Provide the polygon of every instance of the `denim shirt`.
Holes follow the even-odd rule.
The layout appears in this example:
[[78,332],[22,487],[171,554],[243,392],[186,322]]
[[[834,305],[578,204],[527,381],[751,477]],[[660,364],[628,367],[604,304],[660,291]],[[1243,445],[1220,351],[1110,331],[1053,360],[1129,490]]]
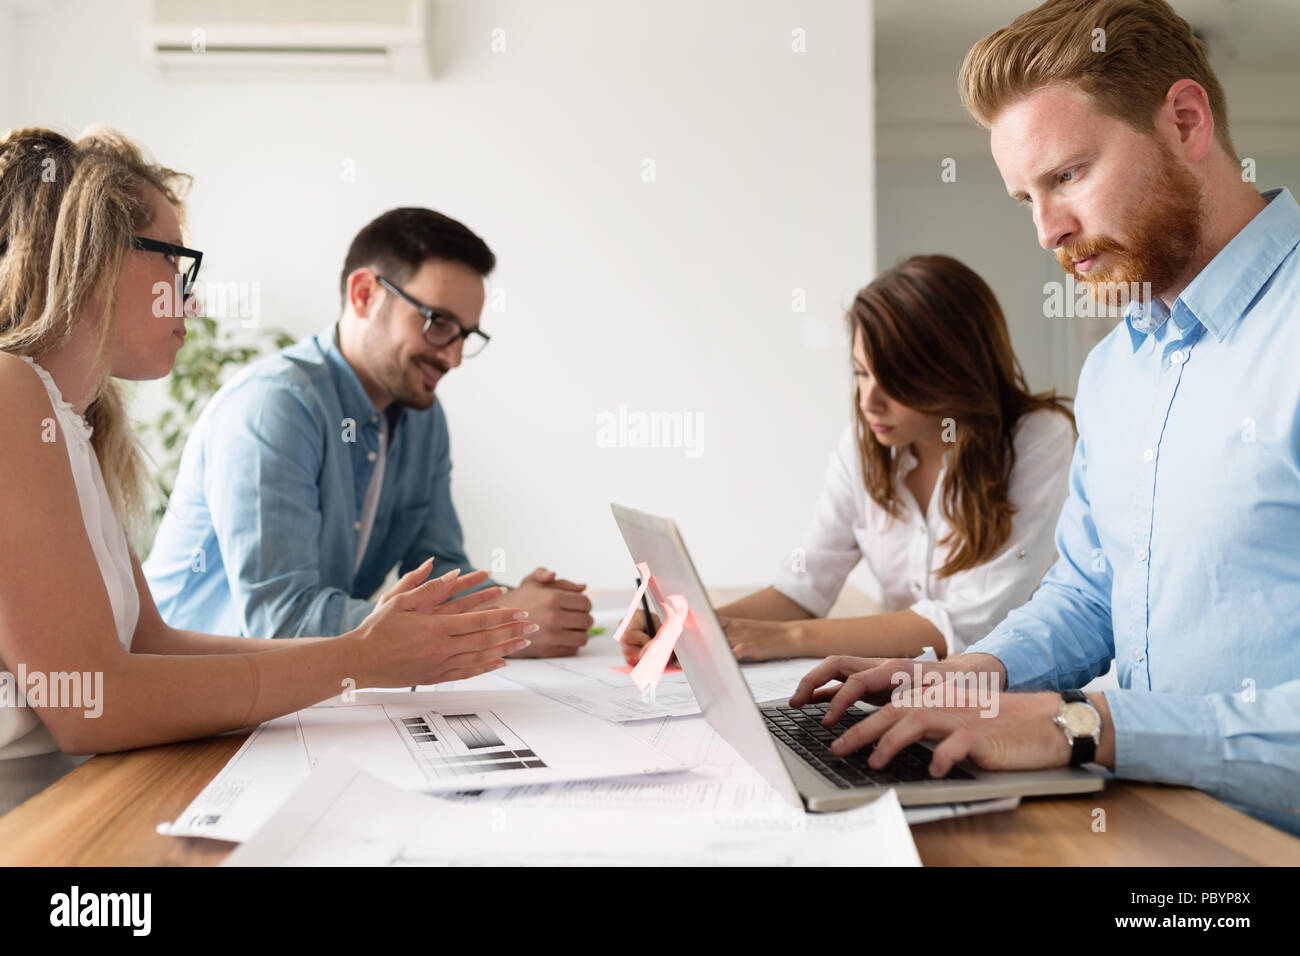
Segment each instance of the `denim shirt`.
[[1079,436],[1071,466],[1070,491],[1055,534],[1059,558],[1034,596],[967,652],[992,654],[1004,663],[1012,691],[1079,688],[1117,661],[1119,689],[1105,691],[1114,726],[1116,776],[1194,786],[1284,830],[1300,834],[1300,208],[1288,190],[1270,190],[1267,205],[1207,265],[1169,309],[1157,300],[1147,310],[1131,304],[1123,321],[1091,352],[1082,372],[1075,406]]
[[425,411],[394,406],[388,410],[390,437],[378,506],[366,551],[354,576],[363,500],[377,459],[381,417],[339,349],[336,325],[249,366],[219,390],[202,412],[184,448],[175,490],[144,569],[161,614],[171,626],[205,632],[263,637],[334,636],[355,628],[375,605],[368,600],[396,564],[403,574],[433,555],[435,576],[456,567],[472,571],[463,548],[461,528],[450,497],[451,462],[446,417],[438,401]]

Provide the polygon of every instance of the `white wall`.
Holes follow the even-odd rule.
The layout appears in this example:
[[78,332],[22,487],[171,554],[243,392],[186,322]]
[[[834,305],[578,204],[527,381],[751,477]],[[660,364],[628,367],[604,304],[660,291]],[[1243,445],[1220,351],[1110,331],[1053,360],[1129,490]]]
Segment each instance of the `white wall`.
[[[633,572],[607,507],[611,499],[676,516],[711,585],[763,583],[798,539],[811,512],[824,462],[851,408],[841,312],[874,270],[871,10],[862,0],[661,0],[612,4],[591,0],[445,2],[432,7],[437,78],[431,83],[183,80],[157,74],[140,51],[141,6],[129,1],[56,0],[19,17],[17,121],[76,131],[93,120],[109,121],[148,145],[162,161],[197,177],[191,205],[192,242],[205,251],[204,279],[259,283],[264,321],[306,335],[336,318],[336,276],[349,239],[369,218],[396,204],[424,204],[464,220],[493,246],[501,262],[491,286],[506,293],[506,311],[483,316],[494,343],[439,386],[452,426],[456,495],[472,560],[485,565],[494,549],[505,549],[507,581],[543,563],[592,584],[628,586]],[[634,410],[703,415],[702,455],[689,459],[683,449],[598,448],[596,416],[623,404]],[[807,314],[792,312],[794,289],[806,290]],[[506,52],[489,49],[494,28],[505,29]],[[806,31],[806,53],[791,52],[795,29]],[[656,163],[657,182],[641,181],[646,158]],[[343,181],[347,162],[355,165],[356,182]]]
[[18,93],[17,88],[18,69],[16,60],[17,44],[16,28],[17,16],[13,8],[0,0],[0,129],[6,129],[12,126],[17,114]]

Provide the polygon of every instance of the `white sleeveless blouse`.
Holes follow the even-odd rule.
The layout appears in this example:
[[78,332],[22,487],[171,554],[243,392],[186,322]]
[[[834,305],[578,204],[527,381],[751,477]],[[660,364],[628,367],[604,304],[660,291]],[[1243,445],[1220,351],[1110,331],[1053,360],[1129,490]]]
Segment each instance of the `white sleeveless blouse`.
[[[49,373],[28,357],[23,356],[45,385],[54,413],[60,437],[67,449],[84,525],[109,598],[118,639],[129,651],[139,613],[140,605],[127,538],[108,495],[98,460],[90,443],[92,429],[62,396]],[[31,707],[0,707],[0,760],[57,752],[57,745]],[[0,660],[0,670],[14,671]],[[6,772],[0,763],[0,777]]]

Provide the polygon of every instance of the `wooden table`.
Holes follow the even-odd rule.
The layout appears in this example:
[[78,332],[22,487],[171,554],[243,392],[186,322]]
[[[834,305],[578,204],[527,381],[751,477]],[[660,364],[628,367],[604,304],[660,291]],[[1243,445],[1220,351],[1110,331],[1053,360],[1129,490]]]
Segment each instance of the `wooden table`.
[[[922,861],[927,865],[1300,865],[1300,840],[1230,808],[1197,790],[1111,781],[1104,792],[1067,797],[1026,799],[1016,811],[937,821],[911,829]],[[94,757],[0,819],[0,865],[217,865],[233,850],[234,843],[159,835],[156,825],[174,820],[229,760],[249,734],[240,731],[202,740]],[[879,610],[864,597],[848,588],[832,612],[836,616]],[[716,605],[738,596],[736,589],[718,589],[710,594]],[[1105,832],[1094,832],[1095,809],[1105,810]]]
[[[1028,798],[1014,811],[918,824],[911,831],[925,865],[1300,865],[1300,840],[1236,811],[1196,790],[1112,781],[1104,792],[1063,798]],[[0,865],[216,865],[235,847],[230,843],[159,835],[156,826],[175,819],[236,751],[247,735],[241,733],[93,758],[0,819]],[[1105,810],[1106,832],[1092,831],[1095,808]]]

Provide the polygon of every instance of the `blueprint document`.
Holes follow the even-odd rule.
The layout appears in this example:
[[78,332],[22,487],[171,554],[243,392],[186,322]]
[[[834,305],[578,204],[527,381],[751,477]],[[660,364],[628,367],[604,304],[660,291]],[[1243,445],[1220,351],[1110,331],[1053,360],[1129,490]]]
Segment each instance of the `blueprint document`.
[[742,808],[667,807],[630,814],[621,808],[582,808],[462,802],[404,791],[370,774],[336,750],[318,764],[308,779],[224,865],[231,866],[303,865],[420,866],[483,865],[691,865],[916,866],[920,861],[893,789],[869,805],[833,814],[810,814],[785,806],[754,805]]
[[263,723],[175,822],[158,828],[166,834],[238,841],[248,838],[305,779],[323,754],[336,747],[370,773],[399,789],[430,792],[465,790],[611,776],[627,776],[681,770],[682,764],[618,725],[590,717],[548,699],[517,688],[498,692],[358,693],[352,703],[330,702]]

